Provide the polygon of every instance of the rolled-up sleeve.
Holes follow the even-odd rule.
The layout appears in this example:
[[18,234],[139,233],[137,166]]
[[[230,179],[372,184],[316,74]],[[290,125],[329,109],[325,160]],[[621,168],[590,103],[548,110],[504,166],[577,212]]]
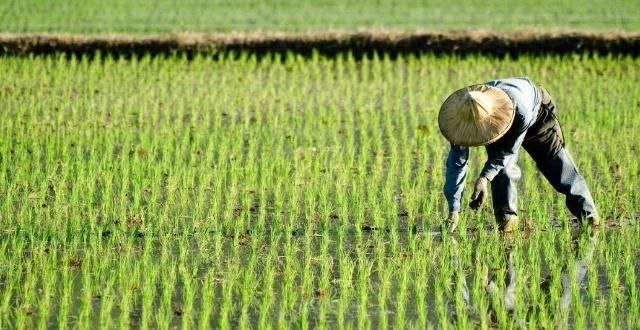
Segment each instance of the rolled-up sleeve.
[[448,203],[449,211],[460,211],[460,202],[464,186],[464,182],[466,177],[469,148],[455,145],[452,145],[448,155],[446,163],[446,173],[445,178],[444,193]]

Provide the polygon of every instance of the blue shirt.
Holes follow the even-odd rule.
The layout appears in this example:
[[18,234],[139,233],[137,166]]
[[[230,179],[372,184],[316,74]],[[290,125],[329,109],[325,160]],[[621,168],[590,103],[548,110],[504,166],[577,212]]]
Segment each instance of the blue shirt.
[[[514,121],[505,135],[493,143],[486,145],[488,159],[485,163],[480,175],[486,177],[490,182],[509,163],[516,160],[518,151],[523,141],[527,131],[536,121],[541,100],[536,86],[526,77],[501,79],[485,82],[484,84],[502,89],[513,101],[515,112]],[[470,148],[452,144],[446,162],[446,170],[444,192],[450,211],[459,211],[461,198],[467,171],[467,162]]]

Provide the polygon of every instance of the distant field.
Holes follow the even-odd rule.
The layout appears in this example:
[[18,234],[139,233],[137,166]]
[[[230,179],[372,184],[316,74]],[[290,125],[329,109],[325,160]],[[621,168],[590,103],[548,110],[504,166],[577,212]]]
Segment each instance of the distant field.
[[[401,57],[394,61],[378,58],[361,60],[290,57],[258,60],[247,56],[216,61],[201,57],[188,61],[180,57],[95,61],[49,57],[0,57],[0,132],[0,329],[62,328],[223,329],[314,328],[335,329],[398,328],[637,328],[640,323],[640,193],[638,153],[640,149],[640,61],[631,57],[542,56],[500,60],[483,57]],[[509,238],[489,229],[493,222],[490,206],[477,213],[464,212],[459,235],[439,235],[446,209],[442,193],[444,160],[448,145],[439,132],[436,118],[439,105],[451,90],[485,79],[526,74],[546,87],[556,99],[569,148],[590,185],[605,224],[599,232],[575,229],[562,200],[540,176],[529,156],[522,152],[521,219],[536,226],[529,232],[519,231]],[[470,176],[478,172],[485,157],[483,150],[472,152]]]
[[291,0],[269,1],[245,0],[235,1],[207,0],[172,1],[168,0],[148,1],[117,0],[113,1],[87,0],[21,0],[0,2],[0,32],[107,33],[111,32],[145,34],[153,33],[186,32],[271,31],[300,32],[335,30],[352,30],[360,28],[378,28],[408,30],[492,29],[497,31],[574,29],[599,30],[640,30],[640,1],[630,0],[559,1],[551,0],[502,1],[498,0],[476,1],[397,1],[317,0],[303,1]]

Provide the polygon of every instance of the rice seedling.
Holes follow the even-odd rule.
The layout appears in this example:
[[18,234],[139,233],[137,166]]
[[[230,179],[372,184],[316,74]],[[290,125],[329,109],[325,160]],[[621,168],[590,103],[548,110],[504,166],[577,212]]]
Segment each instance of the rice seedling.
[[[594,56],[524,56],[517,58],[406,56],[393,59],[383,54],[359,60],[348,54],[334,59],[288,55],[259,58],[246,54],[230,54],[216,62],[204,57],[130,58],[2,57],[0,63],[1,132],[0,156],[0,328],[332,328],[500,328],[637,327],[639,311],[640,201],[636,156],[640,146],[638,111],[640,62],[634,57]],[[442,193],[444,159],[449,148],[437,127],[436,115],[443,98],[460,86],[493,78],[526,75],[545,86],[556,99],[568,146],[591,187],[605,225],[598,231],[573,223],[562,200],[544,180],[527,154],[520,157],[524,178],[519,182],[521,217],[534,228],[506,237],[495,231],[491,207],[462,214],[458,235],[440,232],[447,212]],[[479,172],[485,153],[473,150],[469,173]]]

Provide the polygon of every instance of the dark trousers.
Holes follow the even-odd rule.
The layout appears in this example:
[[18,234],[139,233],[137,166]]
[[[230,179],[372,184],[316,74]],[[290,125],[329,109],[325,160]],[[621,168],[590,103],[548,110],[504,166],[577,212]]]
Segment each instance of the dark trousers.
[[[584,179],[580,173],[568,152],[564,147],[564,139],[560,125],[555,114],[555,104],[550,96],[544,89],[540,88],[541,104],[536,122],[530,127],[525,136],[522,146],[534,160],[538,168],[555,190],[566,196],[566,205],[571,213],[579,219],[596,216],[597,212],[592,196]],[[516,182],[521,178],[521,171],[517,164],[517,156],[513,161],[504,168],[494,179],[491,183],[494,213],[498,221],[504,220],[507,215],[517,215],[517,195]]]

